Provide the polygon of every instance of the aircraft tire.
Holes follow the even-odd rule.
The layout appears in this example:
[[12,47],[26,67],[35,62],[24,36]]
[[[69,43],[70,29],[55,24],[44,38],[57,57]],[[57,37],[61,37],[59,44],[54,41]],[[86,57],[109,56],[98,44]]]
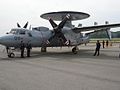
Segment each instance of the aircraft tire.
[[46,52],[46,47],[41,47],[41,52]]
[[13,53],[9,53],[8,56],[10,58],[14,58],[15,56],[15,54]]
[[76,54],[77,54],[77,50],[75,46],[72,50],[73,53]]

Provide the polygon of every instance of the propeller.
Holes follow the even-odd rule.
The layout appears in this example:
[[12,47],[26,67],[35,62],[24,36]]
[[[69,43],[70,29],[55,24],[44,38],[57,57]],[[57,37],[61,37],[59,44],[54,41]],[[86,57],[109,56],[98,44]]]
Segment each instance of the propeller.
[[49,21],[53,28],[54,33],[55,33],[49,40],[50,42],[52,38],[53,39],[55,37],[56,37],[62,40],[65,45],[67,40],[62,32],[62,29],[67,21],[70,19],[70,15],[68,13],[65,18],[61,21],[59,25],[57,25],[50,17]]
[[22,27],[18,24],[20,23],[17,23],[17,27],[21,28]]
[[57,27],[57,24],[50,18],[49,17],[49,21],[53,28]]
[[[28,21],[23,27],[23,28],[27,28],[28,25]],[[21,28],[20,24],[18,23],[17,22],[17,27]]]

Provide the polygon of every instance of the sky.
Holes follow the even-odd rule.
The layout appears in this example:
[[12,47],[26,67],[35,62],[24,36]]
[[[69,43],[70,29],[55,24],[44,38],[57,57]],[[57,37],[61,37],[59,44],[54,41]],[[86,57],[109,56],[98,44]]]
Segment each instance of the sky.
[[[5,33],[10,31],[11,28],[15,28],[17,27],[16,23],[18,22],[21,26],[25,26],[24,25],[28,20],[29,24],[33,27],[38,26],[42,26],[49,27],[51,30],[52,28],[50,24],[47,20],[40,18],[40,15],[44,13],[60,11],[75,11],[82,12],[90,14],[90,17],[86,19],[77,21],[75,21],[72,23],[76,26],[80,23],[84,25],[82,26],[89,26],[93,25],[94,22],[98,22],[98,24],[103,24],[106,22],[104,21],[109,21],[109,23],[120,23],[120,0],[0,0],[0,35],[5,34]],[[112,31],[120,30],[120,28],[116,28],[118,29],[112,29]]]

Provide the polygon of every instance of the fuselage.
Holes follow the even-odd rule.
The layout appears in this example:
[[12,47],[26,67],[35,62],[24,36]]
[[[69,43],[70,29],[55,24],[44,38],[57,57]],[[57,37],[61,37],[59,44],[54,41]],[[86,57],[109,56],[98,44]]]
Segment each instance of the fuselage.
[[[58,38],[53,39],[53,41],[48,44],[46,43],[49,38],[54,35],[54,32],[53,31],[48,29],[44,27],[38,27],[43,29],[35,30],[37,29],[30,30],[22,28],[17,28],[11,29],[11,31],[7,34],[4,36],[0,37],[0,44],[1,44],[8,47],[14,47],[19,48],[20,46],[21,41],[23,41],[23,42],[26,46],[28,42],[30,42],[33,48],[34,47],[55,47],[64,46],[68,46],[68,45],[61,44],[61,43]],[[87,36],[83,36],[83,34],[79,33],[77,33],[73,32],[70,28],[64,27],[62,30],[62,31],[64,34],[66,38],[69,42],[70,43],[69,46],[75,46],[78,45],[86,43],[89,41],[89,37]]]

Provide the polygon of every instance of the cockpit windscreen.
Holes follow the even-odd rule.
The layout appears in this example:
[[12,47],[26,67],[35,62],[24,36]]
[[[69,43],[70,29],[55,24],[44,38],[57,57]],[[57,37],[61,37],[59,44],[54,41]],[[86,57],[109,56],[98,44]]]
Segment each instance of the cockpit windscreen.
[[14,34],[25,35],[25,30],[17,29],[13,29],[9,32],[12,34]]

